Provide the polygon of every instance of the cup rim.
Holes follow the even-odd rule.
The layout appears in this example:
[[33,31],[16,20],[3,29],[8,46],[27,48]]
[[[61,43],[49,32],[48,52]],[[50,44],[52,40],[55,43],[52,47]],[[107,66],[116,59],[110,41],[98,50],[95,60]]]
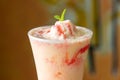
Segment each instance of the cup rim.
[[67,39],[63,40],[49,39],[45,39],[33,36],[32,33],[33,31],[38,29],[41,28],[48,28],[46,27],[50,28],[52,26],[49,25],[47,26],[42,26],[30,29],[27,34],[29,38],[29,39],[33,39],[38,41],[50,43],[62,43],[66,42],[66,41],[71,43],[74,42],[82,42],[86,40],[87,39],[91,39],[93,34],[92,30],[89,29],[81,26],[77,26],[75,27],[81,29],[85,31],[85,34],[82,36],[78,37],[75,39]]

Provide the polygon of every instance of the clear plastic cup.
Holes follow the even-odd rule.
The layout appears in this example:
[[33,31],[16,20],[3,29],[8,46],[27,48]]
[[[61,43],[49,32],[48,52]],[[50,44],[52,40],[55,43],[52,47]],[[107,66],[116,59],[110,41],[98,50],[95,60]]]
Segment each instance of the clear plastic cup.
[[[87,55],[88,48],[89,48],[92,35],[93,34],[91,30],[78,26],[77,27],[78,29],[82,29],[83,32],[84,30],[84,35],[82,36],[77,36],[79,37],[75,39],[65,40],[54,40],[46,39],[35,37],[33,36],[33,32],[40,28],[44,28],[42,27],[35,28],[29,31],[28,34],[32,49],[35,63],[38,79],[39,80],[82,80],[83,78],[84,65]],[[46,27],[50,27],[48,26],[43,26]]]

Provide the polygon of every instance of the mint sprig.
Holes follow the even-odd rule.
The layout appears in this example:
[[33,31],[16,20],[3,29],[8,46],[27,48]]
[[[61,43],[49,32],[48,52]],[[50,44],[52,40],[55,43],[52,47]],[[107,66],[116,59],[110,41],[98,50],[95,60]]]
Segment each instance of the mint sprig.
[[55,15],[54,18],[60,21],[63,21],[65,16],[66,10],[67,9],[64,9],[61,15]]

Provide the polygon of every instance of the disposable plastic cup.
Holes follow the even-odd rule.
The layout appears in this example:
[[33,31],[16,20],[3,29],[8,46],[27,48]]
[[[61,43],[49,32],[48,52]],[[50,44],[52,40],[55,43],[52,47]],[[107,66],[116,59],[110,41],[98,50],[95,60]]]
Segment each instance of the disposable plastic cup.
[[34,32],[39,29],[44,27],[49,28],[49,26],[44,26],[36,28],[30,30],[28,33],[29,38],[33,53],[33,55],[35,63],[36,69],[38,80],[81,80],[83,79],[84,65],[87,55],[87,54],[90,44],[91,39],[93,34],[91,30],[78,26],[77,25],[77,29],[81,29],[84,33],[84,35],[80,36],[79,35],[76,39],[62,40],[56,40],[40,38],[33,36],[33,32]]

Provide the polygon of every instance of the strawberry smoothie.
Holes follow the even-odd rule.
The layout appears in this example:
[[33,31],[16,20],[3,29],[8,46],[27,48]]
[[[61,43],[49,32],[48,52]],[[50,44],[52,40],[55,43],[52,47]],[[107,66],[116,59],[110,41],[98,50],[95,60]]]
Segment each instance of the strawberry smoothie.
[[29,31],[28,34],[33,52],[33,54],[35,62],[38,79],[39,80],[82,80],[85,60],[87,56],[87,51],[89,47],[91,38],[93,33],[88,29],[78,26],[73,25],[70,20],[66,20],[62,21],[56,21],[55,25],[50,26],[46,26],[35,28]]

